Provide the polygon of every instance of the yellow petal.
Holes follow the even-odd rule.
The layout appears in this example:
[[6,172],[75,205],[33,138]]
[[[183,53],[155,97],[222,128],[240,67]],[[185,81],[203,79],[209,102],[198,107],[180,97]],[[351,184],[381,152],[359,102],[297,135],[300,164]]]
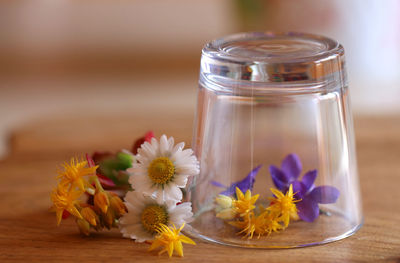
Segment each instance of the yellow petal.
[[289,223],[290,217],[290,215],[288,214],[286,215],[285,215],[283,219],[285,227],[287,227]]
[[174,244],[171,242],[169,243],[167,248],[169,257],[172,257],[173,252],[174,248]]
[[259,194],[256,194],[258,195],[253,195],[255,196],[251,197],[251,201],[254,203],[255,203],[259,196]]
[[70,199],[72,200],[76,200],[81,196],[83,192],[79,190],[71,190],[70,195]]
[[149,249],[147,250],[150,251],[151,251],[163,245],[162,244],[159,240],[158,240],[154,240],[156,241],[153,241]]
[[251,191],[249,190],[247,190],[245,194],[245,199],[248,200],[251,198]]
[[244,199],[244,195],[241,190],[237,187],[236,186],[236,191],[237,199],[239,200],[240,199]]
[[291,196],[293,195],[293,188],[291,183],[288,191],[290,197]]
[[189,244],[196,245],[196,244],[193,240],[186,236],[182,235],[178,238],[182,241],[181,242]]
[[296,221],[299,220],[299,217],[297,212],[295,211],[296,212],[292,212],[291,211],[290,216],[291,219]]
[[271,192],[278,198],[282,198],[284,196],[283,193],[276,189],[272,188],[270,188]]
[[75,181],[77,186],[78,186],[81,191],[85,191],[84,180],[81,178],[80,178]]
[[183,257],[183,252],[182,243],[179,241],[175,241],[174,244],[175,251],[177,252],[179,256]]
[[56,210],[57,225],[58,226],[60,225],[62,218],[63,210]]

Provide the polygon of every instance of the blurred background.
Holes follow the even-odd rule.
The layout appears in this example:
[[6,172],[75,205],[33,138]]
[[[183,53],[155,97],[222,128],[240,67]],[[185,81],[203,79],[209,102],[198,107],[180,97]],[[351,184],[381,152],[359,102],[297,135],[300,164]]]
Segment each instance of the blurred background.
[[143,116],[150,112],[154,115],[161,115],[168,109],[172,121],[181,114],[194,114],[201,48],[207,41],[232,33],[246,31],[301,31],[325,35],[338,40],[345,46],[354,115],[387,115],[400,116],[400,1],[394,0],[221,0],[186,1],[182,0],[116,0],[110,1],[42,0],[14,1],[0,1],[0,157],[7,154],[7,141],[13,131],[28,124],[51,118],[83,118],[89,116],[112,116],[121,114]]

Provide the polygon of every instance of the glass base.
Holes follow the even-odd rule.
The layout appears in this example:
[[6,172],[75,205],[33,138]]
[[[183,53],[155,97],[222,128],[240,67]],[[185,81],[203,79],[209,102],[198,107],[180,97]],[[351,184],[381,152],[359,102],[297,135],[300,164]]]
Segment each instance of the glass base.
[[[255,233],[252,239],[243,238],[243,236],[237,234],[240,230],[215,217],[215,214],[211,211],[205,213],[201,216],[201,220],[195,220],[185,232],[192,237],[201,239],[208,242],[235,247],[269,249],[296,248],[320,245],[340,240],[352,235],[360,229],[363,224],[363,220],[358,223],[351,222],[342,215],[338,213],[329,211],[330,215],[320,215],[318,219],[312,223],[301,221],[291,222],[287,229],[259,237]],[[213,221],[215,227],[210,227],[210,221]],[[201,228],[202,223],[209,228]]]

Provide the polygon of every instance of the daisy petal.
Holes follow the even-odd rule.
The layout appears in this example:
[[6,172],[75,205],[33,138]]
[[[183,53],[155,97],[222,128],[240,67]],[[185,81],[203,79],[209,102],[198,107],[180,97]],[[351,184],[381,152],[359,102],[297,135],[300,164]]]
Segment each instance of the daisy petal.
[[169,198],[169,199],[179,201],[182,199],[182,192],[179,188],[174,185],[166,185],[164,189],[165,193]]
[[179,175],[174,178],[174,182],[176,185],[177,186],[181,188],[185,187],[187,183],[188,179],[188,177],[184,175]]
[[169,151],[169,146],[167,138],[165,135],[162,135],[160,139],[160,152],[161,156],[167,156],[167,155]]
[[171,137],[169,138],[168,139],[168,151],[171,152],[174,146],[174,139],[175,138]]

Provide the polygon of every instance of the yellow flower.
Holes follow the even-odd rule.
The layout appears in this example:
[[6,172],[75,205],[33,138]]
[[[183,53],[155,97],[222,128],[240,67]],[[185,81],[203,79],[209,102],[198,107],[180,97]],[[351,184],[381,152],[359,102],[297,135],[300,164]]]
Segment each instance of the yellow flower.
[[236,192],[237,200],[233,200],[233,206],[235,209],[236,213],[240,215],[242,217],[246,215],[252,210],[256,207],[254,205],[257,200],[259,196],[259,194],[252,196],[251,195],[251,191],[249,190],[248,189],[244,195],[241,190],[237,187],[236,188]]
[[264,234],[265,230],[264,223],[265,225],[264,218],[261,216],[255,216],[254,212],[251,212],[245,216],[242,221],[235,221],[227,222],[231,225],[243,230],[237,233],[240,234],[244,234],[244,237],[247,237],[248,239],[252,239],[254,234],[258,234],[258,239],[263,234]]
[[263,226],[263,234],[265,234],[269,235],[273,232],[277,232],[280,230],[284,229],[284,226],[280,223],[279,218],[276,218],[271,212],[267,210],[258,216],[263,218],[264,225]]
[[256,217],[253,211],[243,218],[243,220],[238,221],[234,221],[228,222],[229,224],[243,230],[237,233],[242,234],[249,239],[252,239],[254,234],[258,234],[258,239],[262,235],[266,234],[268,235],[273,232],[276,232],[284,228],[279,222],[277,218],[276,218],[267,210]]
[[58,187],[54,189],[52,193],[51,194],[51,198],[53,202],[53,205],[51,209],[52,211],[56,212],[57,221],[57,225],[59,225],[61,221],[64,210],[81,219],[82,219],[82,217],[75,205],[79,203],[78,199],[81,195],[83,191],[72,189],[69,191],[62,185],[58,185]]
[[175,226],[169,227],[163,224],[160,224],[157,230],[158,234],[148,250],[151,251],[159,247],[164,247],[164,249],[159,252],[159,255],[167,251],[170,258],[175,250],[179,256],[183,257],[183,250],[182,243],[186,243],[196,245],[196,243],[191,239],[179,233],[184,228],[184,224],[177,230]]
[[272,204],[267,208],[273,215],[278,217],[278,220],[283,221],[285,227],[287,227],[289,223],[290,219],[298,220],[297,208],[295,203],[302,200],[295,200],[293,192],[293,188],[291,184],[289,188],[285,195],[280,191],[276,189],[271,188],[272,193],[276,196],[270,198]]
[[91,188],[91,185],[82,177],[89,175],[94,175],[98,166],[91,167],[87,167],[87,161],[82,160],[80,161],[76,158],[72,158],[69,165],[66,161],[63,165],[64,171],[59,172],[59,174],[57,178],[61,180],[61,184],[65,185],[69,185],[72,187],[77,186],[83,191],[85,190],[85,186]]

